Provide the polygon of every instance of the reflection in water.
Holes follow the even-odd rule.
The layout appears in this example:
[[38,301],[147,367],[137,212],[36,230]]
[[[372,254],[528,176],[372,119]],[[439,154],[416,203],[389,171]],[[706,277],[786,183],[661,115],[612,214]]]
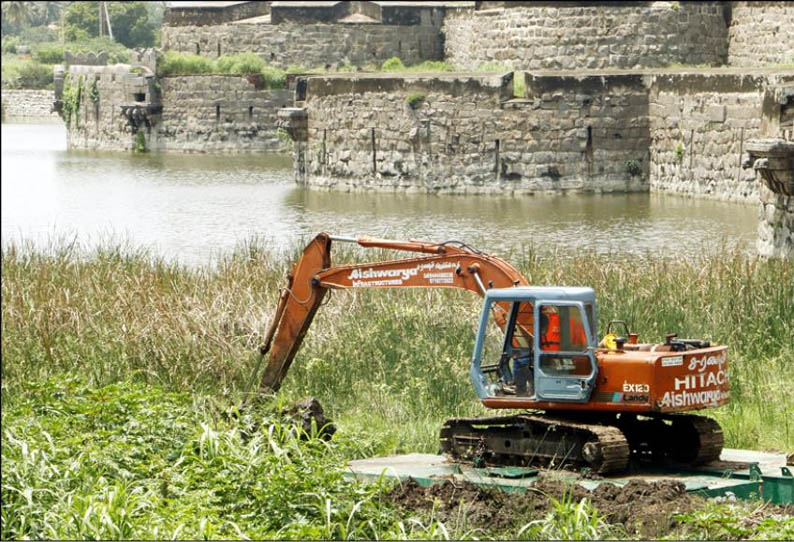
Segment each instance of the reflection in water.
[[228,155],[100,153],[65,150],[65,131],[62,125],[2,124],[2,240],[24,238],[39,242],[64,234],[75,234],[88,245],[111,235],[153,248],[157,253],[187,263],[203,263],[216,254],[252,237],[264,238],[275,248],[284,248],[320,230],[338,234],[438,240],[458,239],[498,254],[530,244],[542,251],[553,250],[572,255],[580,250],[640,254],[650,251],[666,251],[685,256],[727,245],[751,246],[756,237],[757,207],[656,195],[602,195],[513,197],[319,192],[294,186],[290,157],[281,155]]

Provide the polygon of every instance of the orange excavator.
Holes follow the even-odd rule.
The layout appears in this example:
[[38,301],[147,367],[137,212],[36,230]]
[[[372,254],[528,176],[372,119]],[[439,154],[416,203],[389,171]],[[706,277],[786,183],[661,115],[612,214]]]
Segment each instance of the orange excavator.
[[[484,298],[470,369],[471,383],[485,408],[521,410],[515,415],[484,418],[457,418],[446,421],[440,432],[441,450],[453,459],[481,465],[578,465],[598,474],[626,470],[631,460],[694,466],[718,459],[723,446],[723,432],[713,419],[685,412],[724,405],[730,401],[726,346],[716,346],[700,340],[679,338],[669,333],[662,344],[642,344],[623,321],[611,321],[603,340],[597,343],[597,310],[594,289],[583,287],[537,287],[506,261],[455,241],[439,243],[340,237],[321,232],[308,244],[289,275],[260,353],[269,358],[261,380],[262,391],[277,392],[328,289],[373,288],[453,288],[470,290]],[[349,265],[331,265],[331,242],[350,242],[366,248],[384,248],[421,254],[410,258]]]

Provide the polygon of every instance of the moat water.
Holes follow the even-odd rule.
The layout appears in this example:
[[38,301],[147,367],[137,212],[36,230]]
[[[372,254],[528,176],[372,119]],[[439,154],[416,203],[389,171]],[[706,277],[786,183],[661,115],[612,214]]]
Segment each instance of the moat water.
[[639,255],[662,252],[682,257],[737,247],[751,251],[757,234],[757,206],[688,199],[658,194],[538,196],[534,197],[454,196],[325,192],[300,188],[293,183],[291,157],[282,155],[143,154],[67,151],[65,128],[59,124],[2,124],[2,242],[26,240],[39,244],[75,237],[84,247],[113,240],[150,248],[157,255],[191,265],[202,264],[254,237],[281,251],[320,231],[349,236],[366,235],[400,239],[459,240],[502,256],[528,247],[573,256],[584,250]]

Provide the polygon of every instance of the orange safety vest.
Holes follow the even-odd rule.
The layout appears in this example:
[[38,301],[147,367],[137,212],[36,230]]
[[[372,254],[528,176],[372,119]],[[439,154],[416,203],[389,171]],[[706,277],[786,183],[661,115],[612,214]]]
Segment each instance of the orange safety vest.
[[546,333],[541,335],[541,349],[545,350],[558,351],[560,350],[560,332],[559,315],[556,313],[552,313],[545,316],[548,318],[548,323]]
[[[548,314],[548,325],[546,333],[541,336],[541,348],[544,350],[557,351],[561,350],[560,323],[559,314],[555,313]],[[583,325],[577,320],[572,317],[569,321],[571,336],[571,340],[574,345],[586,345],[587,342],[586,335]]]

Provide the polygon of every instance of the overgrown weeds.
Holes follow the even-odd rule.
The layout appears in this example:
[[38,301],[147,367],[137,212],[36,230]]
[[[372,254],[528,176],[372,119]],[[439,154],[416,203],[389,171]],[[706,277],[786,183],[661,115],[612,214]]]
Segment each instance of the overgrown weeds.
[[[342,477],[342,467],[348,459],[405,452],[437,452],[437,428],[448,417],[484,414],[468,381],[468,366],[481,300],[467,292],[425,290],[335,292],[317,315],[278,398],[285,403],[310,395],[318,397],[340,429],[332,442],[304,438],[280,416],[278,402],[257,403],[239,415],[229,410],[257,388],[258,348],[289,268],[302,246],[279,254],[252,240],[207,267],[187,268],[155,257],[142,249],[111,243],[86,251],[73,241],[62,240],[45,249],[9,241],[2,249],[2,538],[459,538],[496,536],[462,520],[450,526],[432,515],[397,515],[377,487],[359,485]],[[669,331],[730,345],[731,404],[712,413],[724,427],[728,447],[791,450],[794,446],[792,379],[789,363],[794,356],[794,271],[790,262],[755,260],[736,251],[683,261],[663,256],[632,260],[612,255],[580,254],[570,259],[528,251],[509,258],[536,285],[590,285],[597,290],[600,330],[612,318],[625,318],[644,340],[657,341]],[[549,529],[569,526],[566,536],[606,535],[598,515],[580,501],[561,502],[555,519],[531,524],[521,536],[564,536]],[[332,256],[336,263],[391,258],[394,252],[341,249]],[[701,536],[731,536],[706,517],[694,516],[680,521]],[[790,533],[791,522],[774,520],[764,532]]]

